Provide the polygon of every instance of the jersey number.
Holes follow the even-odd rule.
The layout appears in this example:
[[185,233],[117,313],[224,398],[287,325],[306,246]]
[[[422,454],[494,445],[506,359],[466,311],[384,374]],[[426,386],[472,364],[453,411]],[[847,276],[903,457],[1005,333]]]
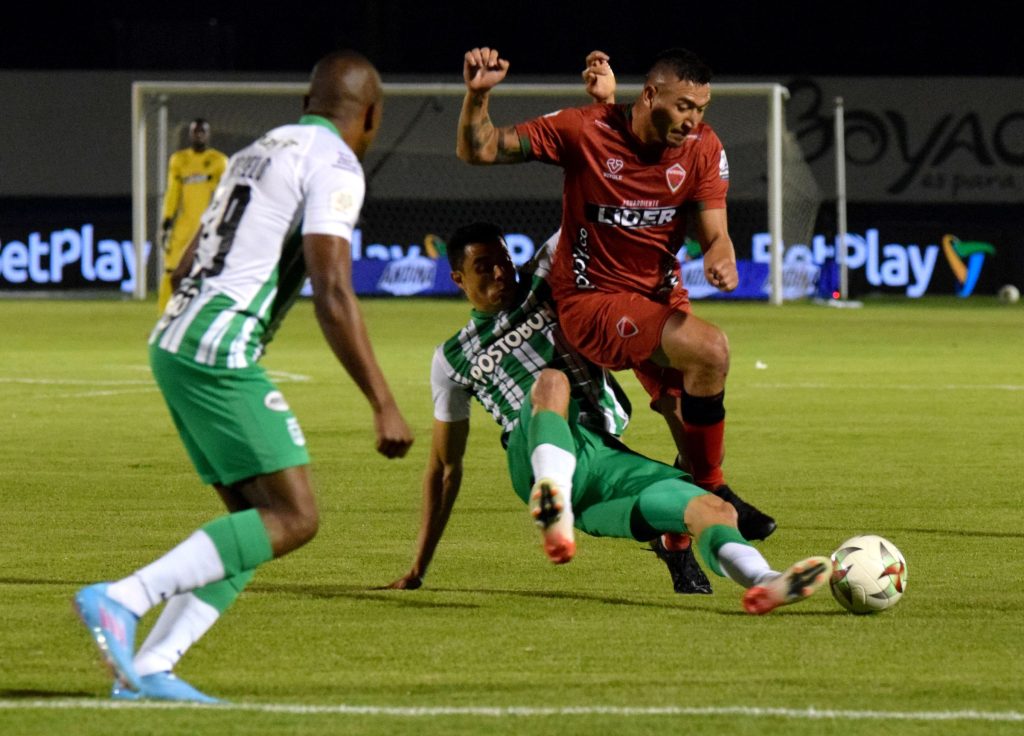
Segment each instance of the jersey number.
[[224,267],[225,260],[233,244],[238,226],[251,197],[251,189],[249,185],[238,184],[234,186],[225,205],[224,212],[216,227],[216,234],[220,240],[218,250],[210,266],[202,271],[202,276],[215,276],[220,274]]

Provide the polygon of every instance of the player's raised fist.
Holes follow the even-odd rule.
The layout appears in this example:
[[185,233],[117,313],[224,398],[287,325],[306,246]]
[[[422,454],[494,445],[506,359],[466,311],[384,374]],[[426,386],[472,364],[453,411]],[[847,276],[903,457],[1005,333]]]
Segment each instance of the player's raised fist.
[[479,47],[466,52],[464,59],[464,79],[468,90],[476,92],[487,92],[503,80],[509,67],[509,61],[500,58],[498,50],[487,47]]
[[585,60],[585,66],[582,75],[587,93],[597,102],[614,102],[616,82],[614,74],[610,66],[610,57],[605,53],[599,50],[595,50],[588,54]]

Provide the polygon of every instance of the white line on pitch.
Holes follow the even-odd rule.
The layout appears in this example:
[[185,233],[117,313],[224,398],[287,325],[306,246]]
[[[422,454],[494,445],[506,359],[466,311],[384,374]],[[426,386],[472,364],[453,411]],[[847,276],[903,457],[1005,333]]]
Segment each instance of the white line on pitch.
[[[151,379],[91,379],[69,378],[46,378],[6,377],[0,376],[0,383],[32,385],[109,386],[129,386],[138,385],[153,386],[155,382]],[[312,380],[310,376],[282,371],[271,370],[266,372],[270,378],[280,383],[297,382],[308,382]]]
[[816,382],[772,383],[755,382],[741,385],[740,390],[747,388],[787,389],[868,390],[934,391],[939,390],[952,391],[971,390],[1024,391],[1024,385],[1010,384],[871,384],[864,384]]
[[80,398],[106,396],[111,396],[127,394],[148,393],[155,392],[158,390],[156,386],[143,387],[145,388],[113,390],[112,389],[66,393],[47,394],[42,398]]
[[468,716],[498,718],[509,717],[518,718],[598,715],[628,717],[657,716],[738,716],[752,718],[775,718],[805,720],[890,720],[933,722],[953,721],[1024,722],[1024,713],[1013,711],[958,710],[954,711],[888,711],[800,708],[770,708],[739,706],[705,707],[666,706],[662,707],[624,707],[614,706],[540,707],[432,706],[414,707],[355,705],[323,705],[239,703],[208,706],[190,703],[147,701],[126,702],[96,699],[18,700],[0,700],[0,710],[128,710],[132,709],[238,711],[300,715],[353,715],[415,718],[419,717]]
[[33,378],[0,377],[0,383],[8,383],[32,385],[72,385],[95,386],[117,386],[140,385],[153,385],[153,380],[136,380],[128,379],[118,380],[96,379],[67,379]]
[[310,376],[278,370],[267,370],[267,373],[270,378],[279,382],[307,382],[313,380]]

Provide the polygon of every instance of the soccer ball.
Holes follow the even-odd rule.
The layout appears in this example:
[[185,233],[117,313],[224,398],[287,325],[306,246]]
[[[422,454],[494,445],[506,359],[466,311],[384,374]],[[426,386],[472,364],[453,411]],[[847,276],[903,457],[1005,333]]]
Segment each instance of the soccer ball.
[[1020,298],[1020,292],[1018,288],[1011,284],[1007,284],[998,289],[997,296],[1000,302],[1008,304],[1014,304],[1018,302]]
[[876,535],[859,535],[851,538],[842,543],[831,556],[833,568],[830,584],[833,595],[844,608],[856,614],[868,614],[891,608],[900,600],[907,586],[907,569],[905,560],[899,549],[888,540]]

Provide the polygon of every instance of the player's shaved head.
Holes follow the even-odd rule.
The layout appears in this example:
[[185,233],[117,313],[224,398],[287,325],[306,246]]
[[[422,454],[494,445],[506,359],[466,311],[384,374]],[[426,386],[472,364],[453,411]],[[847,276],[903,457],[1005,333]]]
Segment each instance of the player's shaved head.
[[316,115],[330,120],[336,127],[341,136],[361,161],[376,136],[381,123],[383,90],[380,76],[373,64],[360,53],[350,50],[342,50],[330,53],[319,60],[312,71],[309,91],[304,100],[304,112],[308,115]]
[[694,53],[686,49],[677,47],[664,50],[657,55],[647,75],[646,82],[655,84],[673,79],[691,82],[698,85],[706,85],[710,83],[712,74],[710,68]]
[[321,58],[313,68],[305,112],[341,119],[360,114],[367,107],[376,104],[380,99],[382,92],[381,79],[374,65],[362,55],[352,50],[344,50],[331,53]]

